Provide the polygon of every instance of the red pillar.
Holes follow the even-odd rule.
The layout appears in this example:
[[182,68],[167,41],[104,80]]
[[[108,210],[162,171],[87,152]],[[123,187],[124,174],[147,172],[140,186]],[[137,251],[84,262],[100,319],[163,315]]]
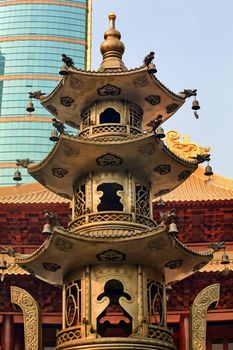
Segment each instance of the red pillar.
[[190,330],[189,329],[190,324],[189,323],[189,314],[181,314],[180,319],[180,350],[189,350],[189,334]]
[[6,315],[3,315],[2,321],[1,348],[3,350],[14,350],[14,322],[13,315],[9,315],[5,314]]

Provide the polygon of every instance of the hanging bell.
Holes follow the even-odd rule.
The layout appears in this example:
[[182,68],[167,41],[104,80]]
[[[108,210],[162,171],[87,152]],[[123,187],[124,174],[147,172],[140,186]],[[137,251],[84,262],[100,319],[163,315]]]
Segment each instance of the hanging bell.
[[27,105],[26,111],[30,113],[35,111],[34,105],[32,101],[30,100]]
[[160,209],[164,208],[166,204],[165,203],[163,199],[161,197],[157,203],[157,207]]
[[154,63],[150,63],[148,66],[148,72],[152,74],[158,73],[157,72],[156,65]]
[[49,137],[50,141],[57,142],[59,139],[59,135],[56,129],[53,129],[51,132],[50,139]]
[[208,165],[205,167],[205,170],[204,175],[207,176],[212,176],[213,174],[212,167]]
[[194,100],[192,104],[192,109],[195,110],[199,110],[200,108],[199,102],[195,99]]
[[46,223],[43,227],[42,234],[44,237],[48,237],[52,235],[52,229],[50,224]]
[[66,65],[62,65],[60,69],[59,74],[64,76],[68,75],[68,67]]
[[159,139],[165,138],[165,136],[164,129],[162,127],[158,127],[156,131],[155,137]]
[[174,235],[178,234],[178,232],[177,225],[175,223],[171,223],[169,226],[169,232],[168,230],[169,234],[174,234]]
[[0,263],[0,270],[2,270],[2,271],[7,269],[7,263],[5,259],[3,258],[5,257],[3,257]]
[[222,256],[221,264],[225,265],[230,264],[229,256],[228,256],[225,252]]
[[22,179],[20,171],[17,169],[14,173],[14,175],[13,180],[18,182],[19,181],[23,180]]

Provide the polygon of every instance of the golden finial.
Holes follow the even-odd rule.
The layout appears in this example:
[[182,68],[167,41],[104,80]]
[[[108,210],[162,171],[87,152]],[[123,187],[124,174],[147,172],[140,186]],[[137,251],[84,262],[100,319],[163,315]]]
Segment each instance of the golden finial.
[[127,69],[124,65],[121,59],[125,49],[124,45],[121,41],[121,33],[117,30],[115,28],[116,13],[111,13],[108,15],[110,28],[105,32],[104,37],[105,41],[101,44],[100,49],[103,56],[103,61],[99,69],[99,71],[109,70],[113,69],[117,69],[125,71]]
[[116,14],[112,12],[113,13],[109,13],[108,18],[109,18],[110,28],[116,29],[115,28],[115,26]]

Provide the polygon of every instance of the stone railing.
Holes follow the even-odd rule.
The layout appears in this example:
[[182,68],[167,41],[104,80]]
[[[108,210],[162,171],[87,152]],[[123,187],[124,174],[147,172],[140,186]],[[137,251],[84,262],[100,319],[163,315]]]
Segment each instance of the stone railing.
[[58,332],[56,337],[57,341],[57,346],[61,345],[66,342],[80,339],[86,337],[86,325],[78,325],[68,328],[64,329]]
[[173,335],[172,331],[162,327],[152,325],[148,325],[148,327],[147,334],[148,338],[159,340],[159,341],[169,343],[174,346],[174,342]]
[[93,137],[97,136],[116,135],[127,137],[129,135],[137,135],[142,134],[141,130],[135,127],[129,126],[131,125],[111,124],[99,124],[101,125],[91,126],[81,131],[79,136],[81,136],[85,138]]

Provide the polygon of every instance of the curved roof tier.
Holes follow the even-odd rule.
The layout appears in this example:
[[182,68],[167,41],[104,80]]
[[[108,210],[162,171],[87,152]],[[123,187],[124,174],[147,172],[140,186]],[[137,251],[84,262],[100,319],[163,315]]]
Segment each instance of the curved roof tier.
[[80,124],[80,120],[82,111],[95,102],[116,98],[133,102],[137,101],[137,104],[143,109],[143,126],[145,126],[158,115],[163,115],[163,122],[169,118],[180,108],[185,101],[184,96],[175,94],[163,85],[153,74],[149,73],[147,66],[143,66],[134,70],[102,72],[88,71],[84,71],[69,67],[68,70],[68,75],[64,77],[57,87],[47,96],[41,96],[41,103],[50,113],[63,122],[71,126],[78,128]]
[[[23,255],[17,254],[15,262],[27,271],[48,282],[54,284],[59,285],[63,285],[63,280],[67,273],[80,269],[85,265],[100,265],[104,264],[108,265],[111,261],[105,258],[105,254],[110,251],[112,256],[116,255],[114,263],[125,264],[142,264],[145,266],[154,268],[159,272],[165,275],[165,281],[168,283],[181,280],[192,274],[208,263],[213,257],[211,250],[202,253],[194,251],[186,247],[176,238],[168,234],[167,229],[165,225],[161,225],[155,228],[138,232],[133,232],[125,237],[115,236],[117,237],[88,237],[75,235],[71,232],[60,227],[55,227],[52,234],[37,251],[29,255]],[[114,242],[114,251],[112,249]],[[72,259],[66,258],[72,256]]]
[[[98,173],[115,171],[117,167],[118,172],[130,171],[135,177],[150,183],[152,188],[152,195],[159,196],[169,192],[178,186],[192,174],[197,169],[197,163],[194,161],[185,161],[173,154],[162,142],[157,140],[153,134],[146,134],[135,137],[129,137],[128,139],[116,141],[114,143],[105,141],[88,140],[81,137],[75,137],[66,135],[62,135],[59,141],[47,157],[38,164],[34,164],[30,165],[28,171],[35,179],[50,190],[66,198],[73,198],[73,185],[83,178],[88,176],[89,172]],[[105,163],[105,158],[109,156],[113,157],[113,161]]]

